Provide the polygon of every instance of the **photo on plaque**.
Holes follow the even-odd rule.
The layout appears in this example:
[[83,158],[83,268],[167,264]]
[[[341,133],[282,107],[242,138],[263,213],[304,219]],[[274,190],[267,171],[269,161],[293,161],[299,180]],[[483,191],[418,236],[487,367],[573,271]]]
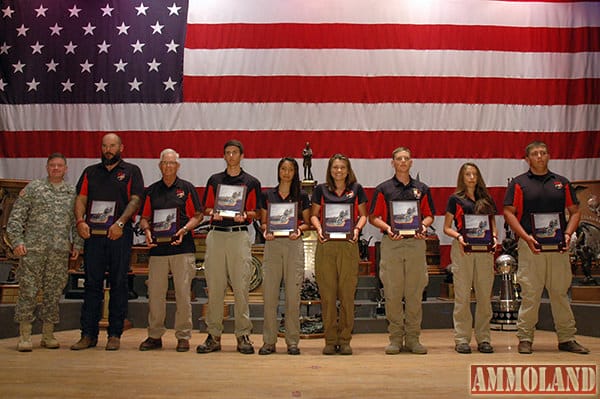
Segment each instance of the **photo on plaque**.
[[461,233],[466,244],[464,248],[464,252],[490,252],[493,248],[493,234],[491,222],[492,215],[465,214],[463,217],[463,229]]
[[170,208],[168,209],[155,209],[153,213],[153,217],[151,225],[152,238],[154,243],[159,245],[164,244],[169,244],[178,238],[174,235],[178,232],[177,208]]
[[109,227],[115,222],[115,214],[116,202],[112,201],[96,201],[91,202],[86,222],[90,226],[90,235],[107,235]]
[[421,230],[421,217],[419,205],[419,201],[415,200],[399,200],[395,201],[390,201],[388,209],[390,211],[391,227],[394,234],[399,234],[406,237],[411,237]]
[[244,210],[246,191],[246,186],[240,185],[229,185],[219,184],[217,188],[215,205],[214,208],[214,212],[225,218],[234,218],[237,214],[242,214]]
[[275,236],[288,236],[296,230],[297,226],[297,202],[290,203],[268,203],[268,215],[267,232],[272,234]]
[[325,203],[323,206],[323,212],[324,222],[322,226],[323,234],[326,239],[339,240],[347,240],[353,238],[353,230],[354,226],[353,217],[353,204],[345,204]]
[[562,214],[563,213],[558,212],[554,213],[537,213],[531,214],[531,221],[533,236],[539,244],[538,247],[541,251],[559,251],[564,250],[565,245],[564,236],[564,230]]

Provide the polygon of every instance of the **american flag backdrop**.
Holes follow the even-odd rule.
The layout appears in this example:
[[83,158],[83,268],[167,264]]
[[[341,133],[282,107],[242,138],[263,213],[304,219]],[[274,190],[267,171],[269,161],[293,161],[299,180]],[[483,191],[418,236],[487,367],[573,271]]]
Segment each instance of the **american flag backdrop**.
[[453,192],[459,167],[466,161],[477,162],[500,208],[508,178],[525,171],[524,146],[535,139],[549,143],[552,169],[572,180],[600,180],[600,3],[563,1],[403,0],[376,1],[354,0],[129,0],[0,0],[0,178],[34,178],[43,176],[46,155],[59,150],[69,158],[69,181],[75,182],[84,167],[99,160],[101,137],[105,132],[118,132],[125,145],[124,157],[141,166],[147,186],[160,177],[156,159],[163,148],[172,147],[183,156],[180,175],[202,188],[211,174],[223,169],[222,145],[229,138],[238,138],[246,145],[243,167],[268,187],[276,184],[276,164],[280,157],[290,155],[300,159],[305,142],[312,144],[314,178],[324,182],[327,159],[335,152],[345,153],[369,194],[376,185],[392,175],[391,150],[401,145],[410,147],[415,159],[412,173],[430,186],[438,215],[435,224],[444,249],[450,241],[441,234],[447,197]]

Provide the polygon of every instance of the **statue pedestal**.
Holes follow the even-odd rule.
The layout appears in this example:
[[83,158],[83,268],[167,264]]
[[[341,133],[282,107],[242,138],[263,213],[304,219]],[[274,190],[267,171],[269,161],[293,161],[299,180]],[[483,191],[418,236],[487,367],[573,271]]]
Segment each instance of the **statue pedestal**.
[[303,180],[301,183],[301,188],[309,195],[309,199],[311,196],[314,188],[317,184],[317,181],[315,180]]

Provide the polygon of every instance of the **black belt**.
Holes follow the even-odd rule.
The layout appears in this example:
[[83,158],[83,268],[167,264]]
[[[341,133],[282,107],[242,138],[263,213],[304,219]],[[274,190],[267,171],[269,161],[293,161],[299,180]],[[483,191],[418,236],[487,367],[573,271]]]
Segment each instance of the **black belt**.
[[214,230],[224,232],[231,232],[248,231],[248,227],[246,226],[237,226],[229,227],[215,226],[211,226],[210,225],[209,230]]

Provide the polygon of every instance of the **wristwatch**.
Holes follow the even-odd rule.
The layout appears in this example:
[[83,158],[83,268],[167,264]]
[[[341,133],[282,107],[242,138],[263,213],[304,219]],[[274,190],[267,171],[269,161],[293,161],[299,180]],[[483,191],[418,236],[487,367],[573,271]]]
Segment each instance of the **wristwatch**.
[[124,227],[124,223],[118,220],[117,220],[116,224],[119,228],[123,229]]

